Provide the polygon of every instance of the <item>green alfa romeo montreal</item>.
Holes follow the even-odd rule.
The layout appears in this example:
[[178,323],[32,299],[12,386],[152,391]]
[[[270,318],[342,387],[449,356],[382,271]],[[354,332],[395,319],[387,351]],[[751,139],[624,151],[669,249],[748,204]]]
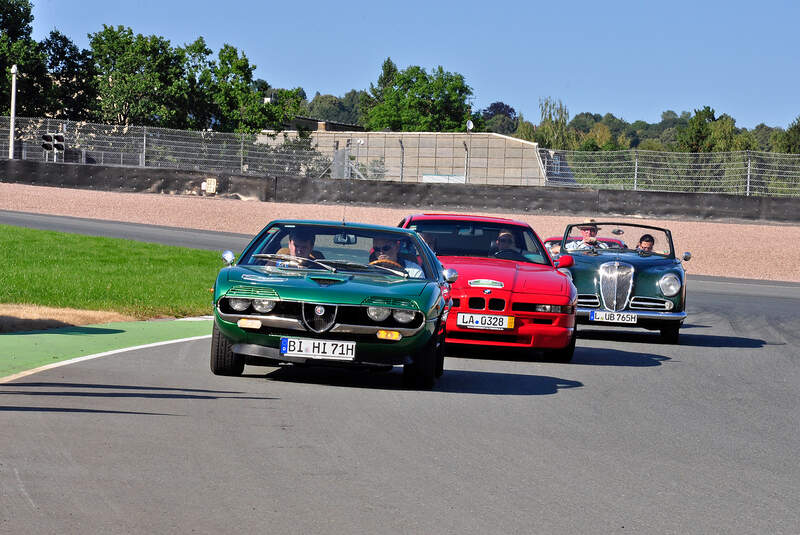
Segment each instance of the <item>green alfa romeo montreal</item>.
[[[587,221],[568,225],[560,243],[551,245],[551,253],[572,256],[574,264],[565,271],[572,279],[578,294],[576,318],[580,323],[624,327],[638,327],[659,331],[665,342],[678,343],[680,329],[686,317],[686,274],[681,260],[676,257],[671,233],[667,229],[640,224]],[[692,257],[687,251],[681,259],[687,261]]]
[[445,327],[450,304],[449,291],[458,274],[444,269],[426,243],[413,231],[392,227],[340,222],[282,220],[269,223],[247,246],[237,262],[230,250],[222,254],[227,266],[220,270],[215,283],[213,300],[214,316],[210,362],[212,373],[220,375],[240,375],[245,365],[273,365],[280,363],[383,369],[402,364],[404,383],[415,388],[430,388],[443,372]]

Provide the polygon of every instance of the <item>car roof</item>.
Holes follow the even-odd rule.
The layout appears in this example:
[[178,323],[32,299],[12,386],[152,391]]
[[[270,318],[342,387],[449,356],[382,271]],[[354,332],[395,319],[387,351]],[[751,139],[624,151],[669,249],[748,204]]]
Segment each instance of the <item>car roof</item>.
[[410,235],[416,235],[415,231],[394,226],[381,225],[343,221],[315,220],[302,220],[281,219],[271,221],[267,226],[275,224],[288,225],[315,225],[339,227],[366,230],[377,230],[393,232],[397,232]]
[[519,226],[530,227],[530,225],[522,221],[506,218],[487,216],[481,216],[461,214],[441,213],[421,213],[408,216],[408,219],[417,220],[440,220],[445,219],[449,220],[462,221],[485,222],[511,224]]

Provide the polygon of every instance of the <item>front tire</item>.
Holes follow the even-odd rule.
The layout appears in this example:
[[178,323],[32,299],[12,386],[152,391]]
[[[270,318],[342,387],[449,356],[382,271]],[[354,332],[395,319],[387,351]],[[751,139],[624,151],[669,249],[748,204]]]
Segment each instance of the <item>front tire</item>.
[[412,356],[414,362],[404,365],[403,370],[403,382],[408,387],[423,390],[429,390],[433,388],[437,374],[439,352],[443,358],[443,352],[437,351],[437,341],[438,335],[434,334],[426,345]]
[[679,322],[670,322],[670,324],[661,327],[660,332],[662,339],[664,343],[673,344],[679,344],[679,338],[681,323]]
[[244,367],[244,358],[240,355],[233,353],[230,341],[220,332],[216,323],[213,324],[210,359],[210,365],[212,373],[216,375],[231,376],[237,376],[242,374]]
[[570,363],[573,357],[576,345],[577,333],[577,326],[573,329],[573,333],[568,344],[564,348],[552,350],[549,355],[553,361],[563,363]]

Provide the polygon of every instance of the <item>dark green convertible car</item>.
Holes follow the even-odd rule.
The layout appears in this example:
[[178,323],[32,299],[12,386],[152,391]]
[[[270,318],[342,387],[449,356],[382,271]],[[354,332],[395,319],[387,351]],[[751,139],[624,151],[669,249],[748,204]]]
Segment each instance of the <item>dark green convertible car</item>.
[[264,365],[286,363],[383,369],[402,364],[405,383],[416,388],[430,388],[443,372],[445,327],[450,304],[449,285],[458,276],[454,271],[444,270],[432,251],[414,231],[392,227],[338,222],[281,220],[271,222],[250,242],[236,263],[232,252],[222,254],[228,265],[219,272],[214,288],[214,318],[210,360],[212,372],[219,375],[240,375],[245,364]]
[[[575,264],[567,270],[578,292],[577,320],[581,323],[627,327],[639,327],[660,331],[662,338],[669,343],[678,343],[680,329],[686,317],[686,276],[681,260],[676,257],[670,231],[663,228],[637,224],[587,220],[582,223],[568,225],[560,243],[551,249],[552,253],[572,256]],[[687,262],[692,256],[687,252],[681,258]]]

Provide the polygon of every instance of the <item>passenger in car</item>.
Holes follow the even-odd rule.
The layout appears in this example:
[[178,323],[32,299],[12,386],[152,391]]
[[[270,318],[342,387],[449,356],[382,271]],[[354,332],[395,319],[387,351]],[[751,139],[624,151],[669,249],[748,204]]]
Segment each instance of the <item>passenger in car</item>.
[[653,236],[649,234],[645,234],[641,236],[641,237],[637,246],[637,250],[644,253],[652,253],[655,241]]
[[370,258],[372,264],[385,264],[385,267],[404,269],[411,278],[424,278],[424,274],[421,266],[410,260],[399,257],[400,242],[395,239],[390,239],[377,237],[373,239],[373,247],[374,251]]

